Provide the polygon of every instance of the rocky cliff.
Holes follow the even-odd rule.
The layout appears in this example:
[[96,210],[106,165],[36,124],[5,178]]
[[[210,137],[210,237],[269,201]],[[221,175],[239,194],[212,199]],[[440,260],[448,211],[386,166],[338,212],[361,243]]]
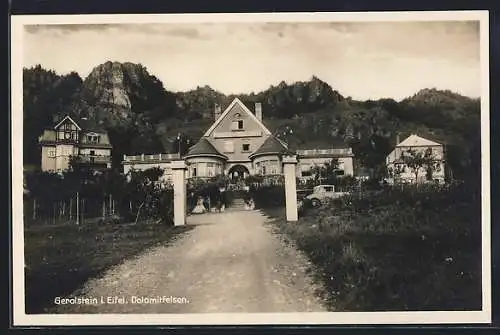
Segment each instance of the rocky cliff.
[[[83,82],[80,93],[79,104],[76,108],[77,112],[84,114],[99,121],[109,127],[113,127],[118,125],[127,126],[137,123],[142,123],[139,119],[148,117],[160,108],[165,108],[170,94],[164,90],[162,83],[154,76],[148,73],[147,69],[139,64],[111,62],[107,62],[94,68]],[[169,110],[164,110],[166,115]]]

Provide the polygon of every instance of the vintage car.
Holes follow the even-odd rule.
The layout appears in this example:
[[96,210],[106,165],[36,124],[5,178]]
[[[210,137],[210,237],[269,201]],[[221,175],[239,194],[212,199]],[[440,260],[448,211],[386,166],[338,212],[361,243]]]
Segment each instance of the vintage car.
[[313,188],[313,192],[304,198],[308,199],[313,207],[317,207],[327,200],[332,199],[336,199],[348,194],[348,192],[335,192],[335,185],[318,185]]

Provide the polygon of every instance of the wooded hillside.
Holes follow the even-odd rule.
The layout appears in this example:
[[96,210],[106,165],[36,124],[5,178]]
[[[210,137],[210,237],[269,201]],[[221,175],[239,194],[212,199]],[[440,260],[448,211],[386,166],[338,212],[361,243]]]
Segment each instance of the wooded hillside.
[[[471,170],[479,168],[480,142],[480,99],[472,99],[452,92],[426,88],[401,101],[382,98],[375,101],[357,101],[343,95],[314,75],[310,80],[289,84],[282,82],[263,91],[238,96],[252,111],[254,102],[262,102],[264,122],[272,132],[296,147],[334,147],[340,145],[351,145],[361,164],[377,171],[383,163],[386,156],[394,146],[397,134],[402,139],[412,133],[446,144],[449,164],[456,177],[466,176]],[[24,69],[24,164],[40,165],[40,155],[36,140],[45,128],[51,126],[54,118],[69,113],[89,117],[108,129],[113,147],[114,163],[117,167],[123,154],[170,152],[178,150],[177,135],[182,134],[182,141],[196,141],[213,121],[213,110],[216,103],[227,106],[235,96],[228,96],[207,86],[184,92],[170,92],[165,89],[163,83],[140,64],[108,62],[97,66],[84,80],[76,73],[59,74],[39,66]]]

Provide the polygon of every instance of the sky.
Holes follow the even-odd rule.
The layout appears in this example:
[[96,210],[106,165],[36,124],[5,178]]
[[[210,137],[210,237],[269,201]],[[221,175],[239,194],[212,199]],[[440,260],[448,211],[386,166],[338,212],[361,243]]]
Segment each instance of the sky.
[[201,23],[37,25],[25,26],[23,45],[25,68],[39,64],[60,74],[76,71],[84,79],[94,67],[107,61],[140,63],[163,82],[165,89],[176,92],[207,85],[225,94],[258,92],[284,81],[288,83],[310,80],[315,75],[343,95],[362,100],[384,98],[403,99],[424,88],[447,89],[468,96],[477,97],[481,96],[479,21],[443,21],[417,22],[406,21],[402,22],[271,22]]

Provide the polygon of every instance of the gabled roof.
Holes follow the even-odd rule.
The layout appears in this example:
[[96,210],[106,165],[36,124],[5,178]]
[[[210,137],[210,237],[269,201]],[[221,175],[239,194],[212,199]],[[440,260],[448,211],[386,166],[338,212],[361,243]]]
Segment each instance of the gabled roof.
[[231,103],[224,111],[221,115],[212,125],[205,133],[203,136],[207,137],[211,135],[211,134],[214,130],[222,121],[237,103],[240,106],[244,112],[248,114],[250,118],[258,124],[264,132],[264,134],[270,135],[271,133],[267,128],[262,122],[262,121],[257,118],[254,113],[253,113],[247,108],[243,102],[237,98],[235,98]]
[[95,120],[86,118],[81,118],[76,115],[72,114],[74,115],[67,115],[57,123],[54,127],[54,129],[56,129],[67,120],[68,120],[74,124],[79,130],[89,131],[102,132],[106,132],[105,128],[101,125],[98,124]]
[[291,153],[290,152],[290,151],[285,143],[273,136],[269,136],[259,148],[249,156],[250,158],[262,155],[271,154],[278,154],[278,155]]
[[398,147],[403,147],[422,146],[438,146],[442,145],[442,144],[423,138],[414,134],[413,134],[395,146]]
[[56,129],[61,125],[67,120],[68,120],[74,124],[79,130],[83,130],[82,129],[79,124],[68,115],[66,116],[54,126],[54,129]]
[[191,147],[190,148],[188,152],[184,157],[185,158],[200,156],[212,156],[219,157],[224,159],[228,159],[228,157],[220,153],[207,139],[202,137],[196,144]]

